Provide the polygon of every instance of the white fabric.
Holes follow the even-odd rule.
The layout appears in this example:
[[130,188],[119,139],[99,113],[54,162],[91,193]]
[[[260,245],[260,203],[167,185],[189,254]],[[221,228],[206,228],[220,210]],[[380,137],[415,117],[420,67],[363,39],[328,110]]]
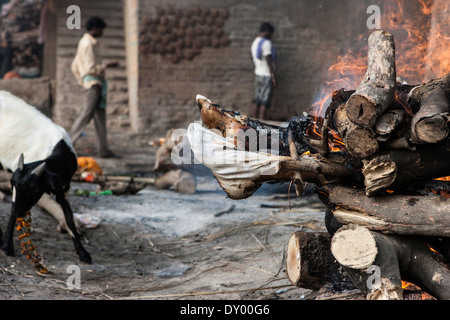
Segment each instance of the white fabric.
[[236,149],[233,138],[225,138],[218,134],[204,127],[197,123],[190,123],[188,130],[188,139],[192,150],[196,159],[210,169],[219,182],[221,186],[232,199],[243,199],[248,197],[256,191],[260,186],[254,183],[262,176],[273,176],[278,172],[281,161],[289,158],[258,152],[252,152]]

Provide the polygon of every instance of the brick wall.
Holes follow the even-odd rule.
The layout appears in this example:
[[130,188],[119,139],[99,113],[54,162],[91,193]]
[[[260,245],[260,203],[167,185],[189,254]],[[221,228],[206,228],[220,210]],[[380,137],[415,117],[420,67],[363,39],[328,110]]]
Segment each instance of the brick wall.
[[[185,127],[200,116],[195,104],[195,97],[197,93],[203,94],[224,107],[250,115],[253,95],[253,65],[249,51],[251,43],[257,34],[261,22],[269,20],[276,28],[273,40],[278,52],[279,59],[277,63],[278,87],[274,93],[272,106],[267,115],[269,119],[282,121],[308,110],[312,102],[326,80],[326,70],[343,51],[352,46],[352,41],[364,30],[367,17],[365,10],[370,1],[287,1],[262,1],[200,0],[168,1],[147,0],[139,2],[141,29],[141,40],[146,31],[142,27],[147,19],[157,17],[157,7],[181,9],[197,7],[223,8],[228,10],[229,16],[223,27],[231,41],[227,47],[215,48],[204,48],[192,61],[182,60],[174,64],[165,55],[141,52],[139,56],[139,78],[138,109],[141,132],[163,132],[172,127]],[[355,16],[356,8],[361,12],[361,16]]]

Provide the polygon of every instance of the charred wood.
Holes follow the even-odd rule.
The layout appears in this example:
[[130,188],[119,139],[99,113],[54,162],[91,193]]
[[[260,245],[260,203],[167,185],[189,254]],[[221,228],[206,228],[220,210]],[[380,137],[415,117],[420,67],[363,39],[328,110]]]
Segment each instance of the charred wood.
[[365,178],[365,182],[366,192],[368,196],[374,195],[388,188],[397,188],[412,183],[442,177],[450,176],[450,162],[442,159],[449,159],[450,155],[450,139],[448,138],[443,141],[435,144],[419,145],[413,150],[402,149],[387,151],[378,154],[372,158],[364,161],[363,173]]
[[286,270],[289,279],[294,286],[316,290],[321,288],[328,283],[342,287],[352,288],[353,286],[344,272],[331,253],[330,246],[331,236],[325,232],[303,232],[299,231],[292,234],[288,243],[286,261]]
[[374,132],[371,128],[367,128],[357,125],[350,120],[347,110],[344,104],[343,104],[337,108],[334,115],[334,121],[337,129],[343,140],[348,151],[353,157],[361,159],[369,158],[379,151],[379,143]]
[[413,142],[417,144],[437,143],[443,140],[448,136],[449,130],[448,125],[450,113],[450,74],[442,78],[431,81],[428,83],[413,89],[410,94],[411,104],[420,105],[420,109],[413,117],[411,125],[411,137]]

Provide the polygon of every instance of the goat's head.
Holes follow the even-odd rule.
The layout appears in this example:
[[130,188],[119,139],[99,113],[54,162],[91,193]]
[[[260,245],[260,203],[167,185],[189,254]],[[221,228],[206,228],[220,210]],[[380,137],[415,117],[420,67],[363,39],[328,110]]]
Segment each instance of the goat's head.
[[13,175],[11,181],[13,192],[13,210],[16,216],[22,216],[35,205],[46,191],[48,187],[46,179],[46,173],[45,162],[41,161],[28,164],[24,164],[24,158],[22,153],[19,159],[18,166]]

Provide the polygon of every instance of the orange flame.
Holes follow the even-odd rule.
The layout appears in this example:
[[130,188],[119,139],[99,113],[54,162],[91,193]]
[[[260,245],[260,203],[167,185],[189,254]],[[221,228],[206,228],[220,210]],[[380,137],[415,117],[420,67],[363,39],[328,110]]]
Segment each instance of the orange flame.
[[402,289],[409,291],[421,293],[421,299],[424,300],[436,300],[435,298],[426,292],[424,291],[418,286],[410,282],[405,281],[401,280],[402,285]]
[[450,26],[450,3],[446,0],[434,0],[432,8],[432,13],[428,51],[426,57],[427,77],[428,79],[441,77],[450,72]]
[[419,291],[422,289],[416,285],[410,282],[405,281],[401,280],[402,285],[402,289],[406,290],[415,291]]

